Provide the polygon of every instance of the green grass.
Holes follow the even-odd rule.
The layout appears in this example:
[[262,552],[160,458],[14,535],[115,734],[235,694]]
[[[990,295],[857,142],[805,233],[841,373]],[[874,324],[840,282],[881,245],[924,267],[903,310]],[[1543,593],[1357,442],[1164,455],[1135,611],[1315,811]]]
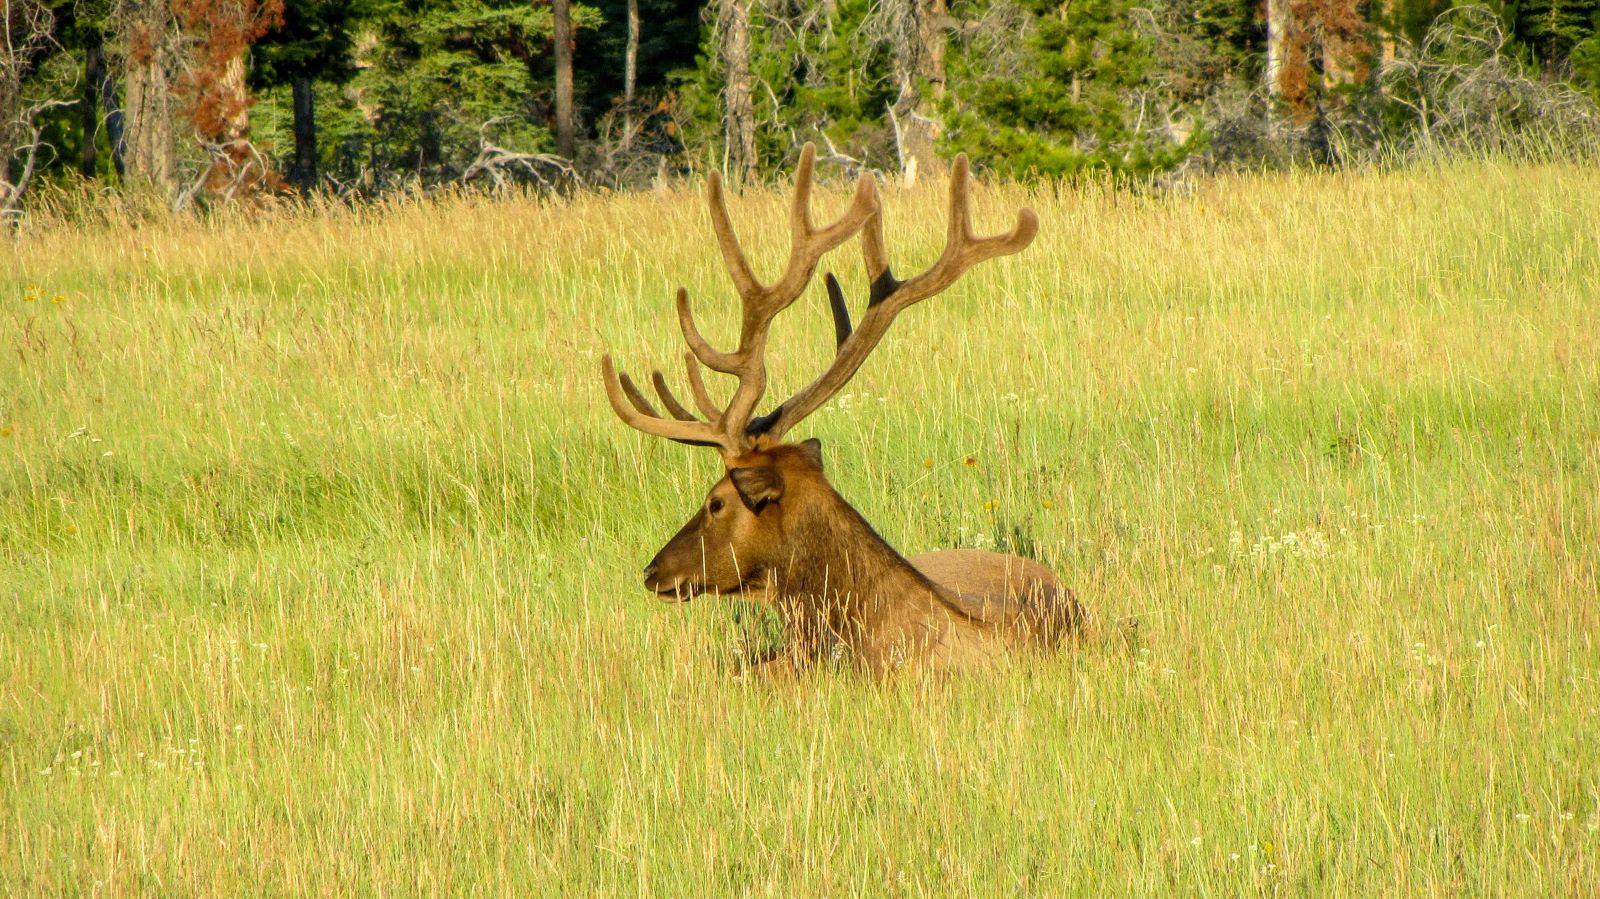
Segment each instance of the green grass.
[[[1368,176],[1298,175],[1209,181],[1190,197],[984,187],[979,227],[998,230],[1024,201],[1044,222],[1038,242],[906,314],[844,395],[794,433],[822,437],[835,484],[902,551],[1000,543],[1030,547],[1074,585],[1094,621],[1071,651],[971,677],[881,684],[830,672],[778,691],[735,680],[728,664],[743,638],[726,603],[657,604],[638,572],[717,476],[716,455],[642,437],[611,417],[597,363],[607,349],[633,370],[678,359],[670,290],[687,285],[709,333],[725,340],[736,319],[701,201],[691,192],[541,204],[453,200],[202,224],[30,232],[0,248],[0,885],[3,894],[951,895],[1594,895],[1600,879],[1600,171],[1484,162]],[[778,323],[775,394],[803,383],[828,357],[831,335],[819,288]],[[889,191],[890,242],[904,270],[931,262],[943,237],[939,190]],[[751,194],[733,210],[767,272],[784,251],[781,196]],[[857,298],[864,282],[852,245],[832,263]]]

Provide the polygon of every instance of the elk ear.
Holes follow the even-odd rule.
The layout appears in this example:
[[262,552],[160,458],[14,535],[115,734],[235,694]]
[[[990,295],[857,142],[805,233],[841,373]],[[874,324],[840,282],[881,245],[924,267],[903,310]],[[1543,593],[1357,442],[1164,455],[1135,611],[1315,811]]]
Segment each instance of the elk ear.
[[821,441],[817,438],[813,437],[805,440],[798,444],[798,448],[802,451],[802,454],[820,470],[823,469]]
[[783,491],[783,482],[775,467],[747,467],[730,469],[728,473],[745,506],[758,515],[768,503],[779,500]]

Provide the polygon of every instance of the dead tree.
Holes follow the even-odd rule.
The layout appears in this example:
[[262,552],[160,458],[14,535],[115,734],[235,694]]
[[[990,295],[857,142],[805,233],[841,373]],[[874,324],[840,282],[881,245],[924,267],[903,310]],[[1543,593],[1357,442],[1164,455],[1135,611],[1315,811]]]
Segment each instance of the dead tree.
[[480,126],[480,149],[477,156],[461,175],[460,182],[465,186],[481,180],[487,182],[495,194],[505,193],[520,183],[530,183],[542,190],[562,190],[582,183],[569,158],[556,154],[527,153],[512,151],[497,145],[489,139],[489,130],[506,119],[494,118]]
[[719,44],[725,76],[725,132],[728,173],[738,181],[753,181],[760,177],[755,136],[756,125],[753,83],[751,71],[750,0],[719,0],[717,11],[717,26],[720,36]]
[[127,178],[147,184],[165,194],[175,193],[178,179],[174,126],[174,79],[181,60],[181,38],[170,4],[166,0],[119,0],[113,16],[121,50],[119,60],[125,86],[124,125],[124,156]]
[[42,127],[37,123],[40,115],[49,109],[74,105],[75,101],[48,100],[31,106],[22,112],[18,118],[25,136],[24,141],[10,150],[3,162],[11,162],[20,156],[20,170],[15,179],[9,177],[6,166],[0,166],[0,221],[13,226],[20,220],[22,199],[36,171],[40,152],[47,147],[42,138]]
[[555,84],[557,154],[571,160],[575,151],[574,99],[573,94],[573,31],[571,15],[570,0],[553,0]]
[[934,108],[943,99],[945,90],[945,50],[948,34],[959,25],[948,13],[946,0],[886,0],[878,4],[864,26],[868,38],[889,49],[898,95],[887,111],[894,132],[898,161],[903,175],[914,180],[918,171],[927,172],[941,170],[942,164],[935,153],[935,144],[943,129]]
[[624,112],[623,151],[630,149],[635,134],[634,117],[636,98],[637,62],[641,24],[638,4],[638,0],[627,0],[627,38],[625,54],[623,112]]
[[18,155],[30,141],[32,116],[23,96],[23,84],[45,49],[49,46],[55,21],[53,14],[40,0],[3,0],[0,4],[0,180],[5,179]]

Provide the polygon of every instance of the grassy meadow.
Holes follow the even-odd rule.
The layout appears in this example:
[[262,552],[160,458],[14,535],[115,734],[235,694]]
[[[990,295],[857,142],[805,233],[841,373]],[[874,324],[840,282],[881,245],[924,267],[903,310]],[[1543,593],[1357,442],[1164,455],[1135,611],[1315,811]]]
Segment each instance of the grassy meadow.
[[[1039,555],[1075,587],[1093,622],[1070,651],[966,677],[881,683],[830,671],[781,689],[736,679],[731,661],[761,624],[714,597],[669,607],[643,589],[639,571],[719,476],[716,454],[638,435],[612,417],[599,380],[599,355],[681,376],[671,290],[686,285],[713,340],[733,333],[735,306],[698,191],[547,202],[457,199],[202,222],[36,229],[0,243],[0,895],[1441,895],[1596,896],[1600,878],[1600,170],[1479,161],[1392,173],[1252,176],[1204,182],[1192,193],[1148,197],[1110,189],[979,186],[974,201],[979,230],[1002,230],[1024,203],[1043,220],[1037,243],[906,313],[844,394],[793,433],[821,437],[836,486],[902,551],[996,545]],[[820,284],[778,322],[774,394],[794,389],[825,364],[832,338]],[[889,240],[903,274],[931,263],[943,241],[943,188],[885,189]],[[741,196],[732,210],[762,271],[775,272],[787,247],[782,194]],[[828,261],[858,302],[865,285],[853,242]],[[837,189],[818,195],[823,215],[843,206]]]

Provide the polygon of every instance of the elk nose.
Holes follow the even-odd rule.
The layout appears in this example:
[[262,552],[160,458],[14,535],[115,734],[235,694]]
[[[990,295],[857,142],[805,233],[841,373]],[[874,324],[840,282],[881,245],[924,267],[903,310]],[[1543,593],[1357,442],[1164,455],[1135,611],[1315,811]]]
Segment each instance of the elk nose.
[[656,579],[659,572],[658,566],[654,561],[645,567],[644,572],[644,581],[647,586],[652,586],[656,583]]

